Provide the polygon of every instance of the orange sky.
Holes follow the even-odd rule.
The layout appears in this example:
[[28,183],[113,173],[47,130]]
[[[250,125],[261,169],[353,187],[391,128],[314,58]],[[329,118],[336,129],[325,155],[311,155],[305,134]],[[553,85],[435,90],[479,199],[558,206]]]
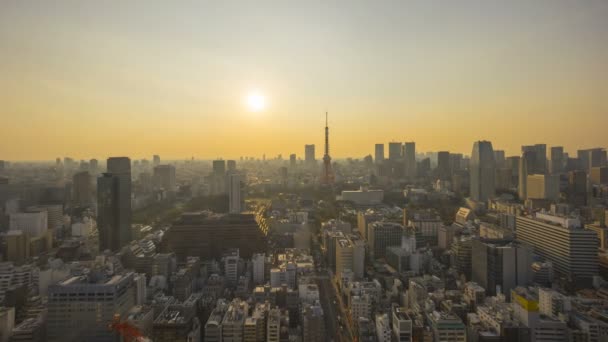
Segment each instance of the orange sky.
[[[164,158],[229,158],[296,153],[303,157],[303,144],[314,143],[321,154],[325,109],[330,113],[332,155],[361,157],[372,152],[375,142],[416,141],[419,151],[447,150],[469,154],[474,140],[492,140],[495,149],[505,149],[508,154],[517,154],[522,144],[564,145],[571,154],[578,148],[608,146],[608,2],[547,0],[530,2],[465,1],[449,9],[431,2],[294,2],[274,1],[174,5],[153,1],[139,2],[105,1],[100,3],[73,1],[43,2],[2,1],[0,5],[0,160],[43,160],[66,156],[85,158],[125,155],[138,158],[159,154]],[[244,105],[244,98],[255,88],[267,96],[268,109],[255,114]]]

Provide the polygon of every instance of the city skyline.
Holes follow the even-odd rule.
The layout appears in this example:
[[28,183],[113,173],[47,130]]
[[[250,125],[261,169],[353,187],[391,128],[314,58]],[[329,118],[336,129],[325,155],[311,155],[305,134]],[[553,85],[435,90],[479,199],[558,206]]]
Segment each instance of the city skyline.
[[6,160],[49,160],[61,155],[82,158],[127,155],[137,158],[158,153],[170,159],[253,156],[302,155],[305,143],[322,147],[324,111],[331,113],[332,158],[359,157],[372,153],[375,142],[416,141],[418,151],[441,151],[470,154],[473,141],[488,140],[509,155],[519,155],[521,145],[538,143],[565,146],[568,152],[605,145],[604,127],[608,126],[606,69],[608,21],[608,3],[600,1],[580,3],[549,1],[505,3],[466,1],[446,12],[439,4],[424,2],[384,2],[380,7],[363,2],[349,2],[349,12],[339,3],[308,2],[297,6],[278,2],[167,5],[159,2],[133,3],[108,2],[103,4],[63,1],[35,4],[11,1],[0,4],[0,43],[5,49],[1,66],[0,95],[4,115],[12,117],[3,126],[0,153]]

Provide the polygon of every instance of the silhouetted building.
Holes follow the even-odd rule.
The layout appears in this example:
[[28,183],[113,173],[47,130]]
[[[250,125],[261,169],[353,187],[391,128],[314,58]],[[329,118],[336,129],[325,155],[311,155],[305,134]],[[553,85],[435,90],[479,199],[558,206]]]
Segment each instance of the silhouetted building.
[[380,163],[384,161],[384,144],[375,144],[375,157],[374,159],[375,163]]
[[107,165],[108,172],[101,175],[97,181],[98,212],[97,219],[97,223],[99,234],[99,247],[101,251],[108,249],[113,251],[117,251],[131,241],[131,178],[130,159],[125,157],[116,157],[114,158],[109,158]]
[[491,142],[487,141],[478,141],[474,143],[470,164],[470,197],[476,201],[484,202],[493,197],[495,192],[495,167],[494,154]]
[[175,252],[178,259],[182,260],[189,256],[197,256],[203,259],[215,258],[219,259],[225,250],[232,248],[238,248],[242,257],[249,258],[255,253],[266,252],[266,233],[261,226],[257,223],[253,214],[215,214],[207,212],[184,213],[176,222],[174,222],[166,234],[168,250]]

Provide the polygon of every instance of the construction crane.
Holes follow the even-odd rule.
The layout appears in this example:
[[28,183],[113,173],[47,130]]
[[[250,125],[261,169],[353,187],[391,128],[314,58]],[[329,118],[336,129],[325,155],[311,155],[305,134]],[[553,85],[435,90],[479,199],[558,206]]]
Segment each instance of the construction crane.
[[122,337],[124,342],[142,342],[149,341],[149,339],[145,338],[139,330],[138,328],[132,325],[125,321],[121,321],[121,317],[120,314],[115,314],[112,321],[108,326],[109,330],[114,331]]

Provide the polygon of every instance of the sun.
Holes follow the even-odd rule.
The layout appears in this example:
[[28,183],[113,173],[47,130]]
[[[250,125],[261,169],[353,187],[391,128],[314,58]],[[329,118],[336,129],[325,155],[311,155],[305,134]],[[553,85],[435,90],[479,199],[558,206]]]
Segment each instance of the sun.
[[266,107],[267,103],[266,98],[263,94],[257,91],[253,91],[249,93],[248,93],[246,97],[246,101],[245,101],[247,106],[250,111],[257,112],[263,111]]

